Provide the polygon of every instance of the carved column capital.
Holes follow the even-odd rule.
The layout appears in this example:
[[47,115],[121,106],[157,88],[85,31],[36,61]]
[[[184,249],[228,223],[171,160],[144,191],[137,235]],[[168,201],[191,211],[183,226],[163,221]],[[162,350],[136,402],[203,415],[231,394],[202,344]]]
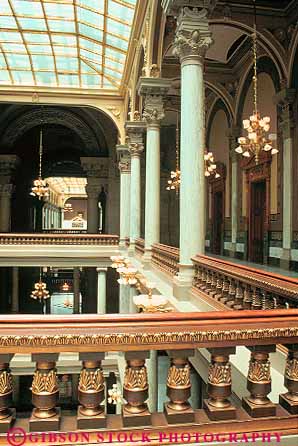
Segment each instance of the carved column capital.
[[144,150],[143,135],[145,131],[145,123],[141,121],[128,121],[125,126],[127,134],[127,141],[131,157],[139,157],[143,151]]
[[121,173],[130,173],[131,169],[131,165],[130,156],[129,146],[127,144],[123,145],[120,145],[116,146],[117,156],[118,162],[118,166]]
[[296,89],[291,89],[285,88],[277,93],[274,98],[274,103],[280,107],[280,112],[281,119],[280,128],[283,134],[283,138],[286,139],[291,137],[291,133],[293,128],[295,127],[295,123],[293,115],[293,104],[295,100],[297,92]]
[[0,155],[0,176],[11,177],[19,163],[20,163],[20,159],[15,155]]
[[0,196],[12,197],[11,196],[14,190],[14,185],[12,184],[0,184]]
[[160,122],[165,116],[164,111],[164,97],[168,92],[171,86],[171,82],[169,79],[153,78],[141,77],[137,87],[139,95],[145,96],[145,102],[144,107],[143,118],[147,123],[149,125],[159,126]]
[[80,157],[81,165],[86,174],[88,178],[97,178],[108,177],[108,168],[109,160],[108,158],[92,157]]
[[174,52],[180,59],[181,64],[190,63],[201,63],[208,49],[213,42],[210,29],[209,30],[208,13],[208,9],[204,8],[200,9],[197,7],[189,8],[191,7],[182,7],[177,20],[177,27],[174,45]]

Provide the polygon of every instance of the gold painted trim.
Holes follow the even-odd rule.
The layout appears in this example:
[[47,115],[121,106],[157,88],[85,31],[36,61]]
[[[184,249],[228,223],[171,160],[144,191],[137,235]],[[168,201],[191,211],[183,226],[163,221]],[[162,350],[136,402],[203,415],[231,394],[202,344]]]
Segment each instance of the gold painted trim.
[[191,343],[196,344],[204,342],[238,341],[253,340],[258,340],[260,344],[262,340],[269,339],[273,341],[276,338],[293,338],[298,337],[298,326],[291,328],[273,328],[255,329],[233,330],[202,331],[180,332],[141,333],[129,334],[124,333],[112,334],[76,335],[69,334],[55,335],[24,335],[18,336],[14,335],[0,336],[0,348],[7,347],[39,347],[62,346],[94,346],[98,345],[109,346],[113,345],[120,346],[130,346],[134,345],[138,346],[142,345]]

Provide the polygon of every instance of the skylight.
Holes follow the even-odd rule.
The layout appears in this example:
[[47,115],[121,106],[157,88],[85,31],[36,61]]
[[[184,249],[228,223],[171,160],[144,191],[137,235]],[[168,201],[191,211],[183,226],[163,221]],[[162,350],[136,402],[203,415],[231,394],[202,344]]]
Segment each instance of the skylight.
[[49,87],[104,88],[116,89],[120,86],[125,64],[135,7],[137,0],[0,0],[0,85],[44,86]]

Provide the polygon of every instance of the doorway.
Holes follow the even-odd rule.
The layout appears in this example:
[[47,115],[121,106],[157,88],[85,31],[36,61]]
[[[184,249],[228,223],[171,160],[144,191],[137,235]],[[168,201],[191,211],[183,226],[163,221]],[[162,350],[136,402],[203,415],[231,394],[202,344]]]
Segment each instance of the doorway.
[[266,213],[266,180],[251,183],[250,217],[249,240],[249,260],[253,262],[260,263],[264,263],[264,239],[265,235]]
[[224,208],[223,203],[223,191],[218,191],[213,193],[213,210],[212,229],[213,227],[212,234],[212,252],[215,254],[222,254],[223,227],[223,212]]

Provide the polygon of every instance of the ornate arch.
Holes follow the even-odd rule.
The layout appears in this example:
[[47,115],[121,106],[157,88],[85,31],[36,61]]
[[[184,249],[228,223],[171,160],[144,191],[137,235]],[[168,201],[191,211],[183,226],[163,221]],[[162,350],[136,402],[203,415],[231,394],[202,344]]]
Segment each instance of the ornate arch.
[[[236,125],[242,127],[242,117],[244,105],[247,93],[253,78],[253,67],[251,63],[249,70],[243,78],[242,86],[240,86],[237,99],[236,106]],[[276,92],[280,91],[280,84],[281,80],[279,74],[275,65],[271,58],[266,56],[262,56],[258,61],[258,73],[264,73],[268,74],[271,78],[273,82]]]
[[[264,50],[268,54],[268,58],[272,59],[279,74],[279,79],[287,79],[287,68],[282,58],[278,49],[274,44],[273,40],[268,38],[260,32],[258,32],[258,40],[259,44]],[[218,19],[210,19],[210,25],[218,25],[229,26],[240,30],[247,35],[251,35],[253,32],[253,28],[250,26],[240,22],[232,20]]]
[[44,124],[54,124],[63,126],[68,128],[78,135],[84,144],[85,148],[90,154],[99,155],[101,151],[101,149],[95,136],[91,128],[79,117],[73,112],[59,108],[53,107],[43,107],[42,109],[40,108],[31,108],[19,116],[7,126],[2,136],[1,145],[8,149],[12,148],[17,140],[25,133],[29,130],[37,126],[40,126],[41,122]]
[[293,41],[291,56],[290,54],[289,67],[289,75],[288,84],[289,88],[298,88],[298,30]]
[[228,110],[226,105],[221,98],[217,98],[213,105],[211,112],[210,111],[208,122],[206,136],[206,141],[207,147],[209,147],[211,130],[214,118],[215,118],[217,112],[221,110],[224,111],[225,114],[227,118],[228,125],[229,129],[232,125],[231,116],[229,110]]

